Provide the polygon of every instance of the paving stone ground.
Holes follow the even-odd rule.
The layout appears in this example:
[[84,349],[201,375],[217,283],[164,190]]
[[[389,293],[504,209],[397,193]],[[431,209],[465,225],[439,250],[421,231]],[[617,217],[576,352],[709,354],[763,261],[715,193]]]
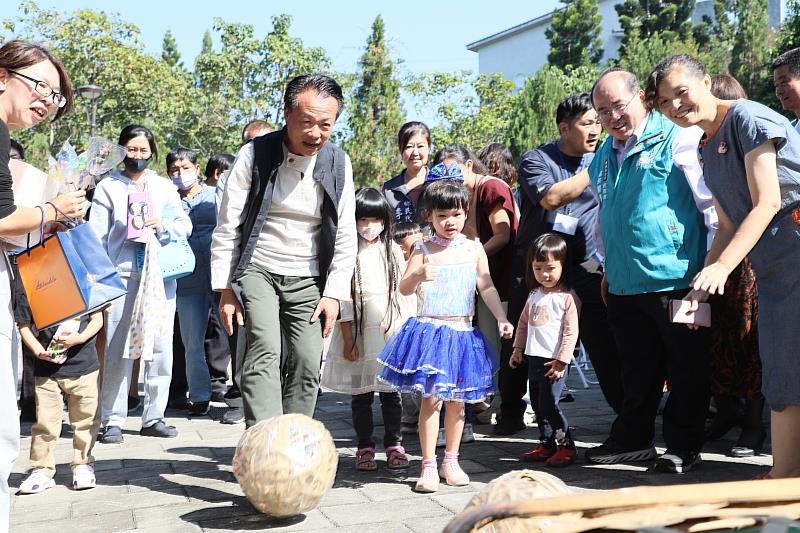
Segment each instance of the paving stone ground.
[[[231,460],[244,425],[222,425],[218,420],[226,409],[214,407],[208,417],[189,419],[179,411],[167,411],[168,422],[177,426],[180,435],[173,440],[139,437],[139,413],[130,416],[124,430],[125,443],[118,445],[95,445],[97,489],[77,492],[70,489],[71,435],[66,421],[57,446],[57,486],[38,495],[12,496],[12,532],[48,533],[140,531],[149,532],[310,531],[371,533],[416,533],[439,532],[485,484],[503,473],[522,468],[517,455],[533,447],[537,433],[535,425],[512,437],[494,437],[489,425],[476,426],[477,442],[462,446],[462,465],[473,481],[466,487],[445,487],[434,495],[420,495],[411,491],[419,469],[416,460],[405,474],[386,470],[384,454],[378,453],[379,468],[377,472],[357,473],[354,468],[355,445],[348,396],[325,392],[318,403],[316,417],[326,423],[336,442],[340,458],[335,485],[325,496],[316,510],[291,520],[280,521],[258,513],[247,501],[231,473]],[[750,479],[772,462],[768,454],[748,459],[730,459],[723,454],[732,444],[731,439],[707,444],[703,465],[682,476],[651,473],[641,464],[604,466],[588,464],[584,459],[567,468],[551,471],[571,486],[587,489],[608,489],[640,485],[653,485]],[[563,404],[579,448],[585,449],[603,442],[613,418],[596,385],[585,391],[576,378],[570,378],[576,402]],[[20,484],[29,465],[30,425],[23,425],[21,452],[10,481],[13,488]],[[413,460],[419,458],[419,440],[413,435],[404,443]],[[376,422],[380,424],[380,413],[376,406]]]

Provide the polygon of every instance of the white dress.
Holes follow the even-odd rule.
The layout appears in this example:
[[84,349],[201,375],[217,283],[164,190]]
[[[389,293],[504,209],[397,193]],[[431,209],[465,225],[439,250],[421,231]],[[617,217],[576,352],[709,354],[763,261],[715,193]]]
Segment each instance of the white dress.
[[[322,389],[355,395],[371,392],[392,392],[394,388],[378,381],[377,376],[382,367],[376,360],[389,339],[409,317],[414,315],[416,307],[416,297],[396,294],[397,306],[389,308],[389,286],[384,244],[380,241],[369,245],[359,237],[359,247],[354,281],[357,313],[352,328],[356,341],[359,357],[357,361],[350,362],[344,358],[344,348],[340,322],[353,320],[353,302],[342,300],[340,319],[334,328],[321,379]],[[392,242],[392,251],[398,268],[395,274],[398,284],[405,270],[405,262],[401,249]]]

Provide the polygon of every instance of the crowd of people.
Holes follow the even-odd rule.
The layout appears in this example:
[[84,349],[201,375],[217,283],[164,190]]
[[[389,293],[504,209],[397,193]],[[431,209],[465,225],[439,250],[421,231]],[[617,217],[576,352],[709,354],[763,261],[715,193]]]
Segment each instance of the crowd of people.
[[[497,436],[524,430],[527,392],[541,438],[520,460],[563,468],[579,458],[561,401],[566,375],[577,351],[585,350],[616,418],[604,443],[586,451],[585,460],[600,464],[651,460],[655,471],[683,473],[699,464],[704,442],[742,425],[732,456],[760,453],[767,435],[762,413],[769,408],[773,468],[762,477],[800,477],[800,361],[795,350],[800,332],[792,323],[800,217],[800,139],[796,121],[749,99],[733,77],[708,74],[699,60],[684,54],[661,60],[642,84],[635,74],[615,67],[602,72],[589,92],[570,95],[553,111],[559,138],[535,140],[516,166],[507,147],[493,142],[478,153],[458,143],[434,148],[428,126],[416,120],[402,125],[396,141],[404,170],[378,188],[355,189],[351,158],[329,139],[345,103],[340,85],[328,76],[312,74],[291,79],[284,94],[284,128],[274,131],[262,120],[246,125],[237,155],[212,154],[202,174],[195,150],[174,146],[159,170],[156,138],[147,127],[131,124],[119,133],[125,164],[90,190],[65,193],[34,208],[15,205],[10,158],[24,159],[24,150],[8,133],[69,112],[73,96],[69,76],[53,53],[36,44],[13,40],[0,47],[0,235],[23,235],[49,222],[86,217],[128,290],[105,310],[82,317],[74,329],[35,327],[23,285],[9,276],[15,260],[0,262],[3,294],[0,447],[0,515],[8,519],[7,478],[18,451],[19,431],[12,338],[16,323],[25,349],[21,414],[32,421],[31,471],[20,490],[35,493],[53,486],[54,444],[60,430],[63,392],[74,431],[73,489],[94,487],[93,443],[122,443],[125,420],[137,408],[139,364],[144,382],[140,435],[170,439],[178,432],[164,420],[167,405],[203,417],[212,401],[226,401],[230,407],[222,422],[252,424],[288,412],[313,416],[320,388],[351,394],[357,470],[377,470],[372,401],[379,393],[387,468],[409,468],[402,434],[418,432],[423,454],[416,491],[435,492],[442,479],[451,486],[470,482],[459,464],[460,443],[473,439],[472,425],[495,413]],[[784,108],[800,117],[800,48],[779,56],[773,64],[775,90]],[[158,264],[157,249],[183,239],[192,250],[196,267],[188,276],[152,281],[146,265]],[[130,197],[146,193],[142,239],[130,237]],[[655,419],[662,405],[665,452],[658,455],[654,446]],[[153,316],[141,313],[135,305],[141,295],[162,303]],[[157,327],[159,332],[142,351],[130,337]],[[711,397],[717,416],[707,424]],[[443,463],[437,464],[437,446],[444,446]]]

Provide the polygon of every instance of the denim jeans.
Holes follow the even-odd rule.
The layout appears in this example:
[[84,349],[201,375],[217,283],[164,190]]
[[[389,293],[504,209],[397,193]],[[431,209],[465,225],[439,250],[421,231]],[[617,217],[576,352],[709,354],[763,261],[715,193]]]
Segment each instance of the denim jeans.
[[555,432],[560,429],[564,432],[567,439],[571,440],[567,419],[559,404],[560,398],[565,386],[565,377],[555,381],[545,376],[550,367],[545,366],[549,359],[532,356],[526,356],[526,362],[528,370],[529,394],[531,405],[536,417],[540,435],[540,442],[549,445],[555,445]]
[[214,302],[213,292],[200,292],[199,293],[177,294],[177,310],[180,326],[180,332],[185,351],[186,378],[188,383],[189,400],[193,403],[210,401],[212,391],[210,374],[205,355],[204,341],[209,318],[209,313]]

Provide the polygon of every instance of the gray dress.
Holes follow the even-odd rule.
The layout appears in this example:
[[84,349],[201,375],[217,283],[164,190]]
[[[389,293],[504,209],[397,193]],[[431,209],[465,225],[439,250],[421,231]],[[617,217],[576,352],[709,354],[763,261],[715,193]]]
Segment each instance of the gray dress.
[[741,99],[732,105],[718,130],[701,149],[706,182],[715,199],[734,224],[739,225],[753,208],[747,181],[744,159],[745,155],[765,142],[773,141],[777,154],[777,163],[781,194],[781,210],[773,219],[749,255],[757,278],[759,314],[759,347],[763,370],[762,391],[773,410],[781,411],[787,406],[800,406],[800,307],[800,189],[800,135],[785,117],[758,103]]

